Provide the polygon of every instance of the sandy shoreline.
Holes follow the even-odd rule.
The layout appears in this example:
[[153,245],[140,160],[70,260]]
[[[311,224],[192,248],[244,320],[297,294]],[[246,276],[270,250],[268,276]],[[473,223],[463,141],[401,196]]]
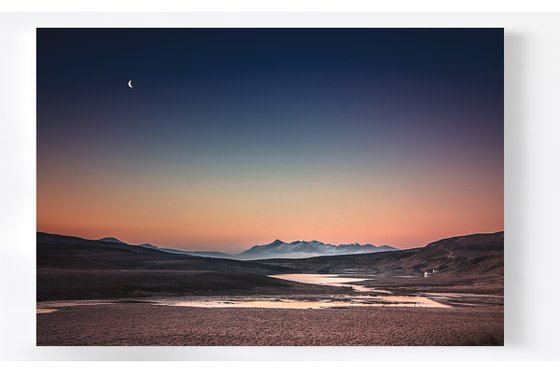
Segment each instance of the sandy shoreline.
[[294,309],[218,308],[203,309],[199,308],[159,306],[139,303],[117,303],[113,304],[59,308],[58,312],[37,314],[37,345],[98,345],[113,345],[234,346],[374,346],[419,345],[503,345],[503,307],[460,307],[447,309],[425,308],[368,308],[304,310]]

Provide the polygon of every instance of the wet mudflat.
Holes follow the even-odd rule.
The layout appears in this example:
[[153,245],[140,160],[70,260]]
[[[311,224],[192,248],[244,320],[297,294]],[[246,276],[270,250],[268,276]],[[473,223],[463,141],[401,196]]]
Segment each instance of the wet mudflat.
[[86,305],[60,308],[55,312],[37,315],[38,328],[37,345],[142,345],[217,346],[221,345],[272,346],[300,346],[445,345],[503,345],[503,307],[418,308],[392,307],[354,307],[343,309],[221,308],[173,307],[139,303],[115,303],[99,305]]

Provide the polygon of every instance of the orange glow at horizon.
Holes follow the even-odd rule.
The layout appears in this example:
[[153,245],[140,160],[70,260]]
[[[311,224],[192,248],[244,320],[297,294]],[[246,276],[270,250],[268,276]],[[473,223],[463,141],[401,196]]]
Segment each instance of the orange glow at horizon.
[[129,243],[150,243],[158,246],[194,250],[219,250],[229,252],[238,252],[257,244],[265,244],[277,239],[289,242],[297,240],[314,240],[336,244],[357,242],[378,245],[385,244],[401,248],[421,247],[430,242],[452,236],[503,230],[503,185],[500,181],[501,175],[472,178],[467,172],[452,175],[442,174],[422,178],[422,183],[413,175],[381,181],[362,175],[360,180],[353,179],[351,183],[324,176],[318,179],[304,178],[288,181],[271,180],[258,182],[244,182],[242,178],[228,182],[194,182],[184,179],[145,179],[132,182],[114,176],[109,182],[92,174],[72,183],[59,180],[55,183],[50,179],[40,183],[38,194],[38,231],[96,239],[111,235]]

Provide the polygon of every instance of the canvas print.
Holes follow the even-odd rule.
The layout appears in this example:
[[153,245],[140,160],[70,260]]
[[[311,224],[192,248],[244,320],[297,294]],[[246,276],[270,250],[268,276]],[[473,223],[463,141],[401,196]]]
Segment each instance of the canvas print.
[[37,345],[45,346],[166,346],[291,346],[504,345],[504,247],[503,28],[393,28],[197,28],[169,29],[41,28],[37,30]]

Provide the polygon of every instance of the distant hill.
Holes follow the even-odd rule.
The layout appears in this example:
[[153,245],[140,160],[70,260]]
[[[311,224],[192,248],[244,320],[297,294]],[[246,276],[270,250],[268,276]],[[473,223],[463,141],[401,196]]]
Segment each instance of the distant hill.
[[374,253],[398,250],[398,249],[385,245],[383,246],[376,246],[369,244],[362,245],[357,243],[351,244],[345,244],[339,245],[327,244],[317,241],[296,241],[287,243],[277,239],[271,243],[266,245],[257,245],[239,254],[235,255],[235,258],[244,259],[258,259],[281,258],[299,259],[320,256],[328,256],[341,255]]
[[227,271],[271,274],[286,271],[279,267],[250,262],[227,259],[211,258],[191,255],[185,252],[180,252],[182,256],[165,249],[126,244],[119,240],[114,241],[100,240],[90,240],[77,237],[67,236],[37,232],[37,263],[39,267],[44,267],[76,269],[83,268],[94,269],[155,269],[178,270],[217,271]]
[[109,242],[116,243],[124,244],[126,243],[114,237],[106,237],[98,240],[99,241],[105,242]]
[[235,258],[228,254],[220,252],[212,251],[187,251],[174,249],[164,248],[158,248],[162,251],[175,254],[183,255],[187,255],[203,257],[216,258],[226,258],[235,259]]
[[189,251],[181,250],[166,248],[161,248],[155,245],[149,243],[145,243],[136,245],[129,244],[125,242],[114,237],[106,237],[98,240],[98,241],[102,242],[122,244],[133,246],[138,246],[150,249],[155,249],[161,252],[165,252],[174,254],[189,255],[202,257],[219,258],[231,258],[231,255],[219,252],[211,251]]
[[261,288],[265,291],[286,291],[313,287],[299,284],[291,284],[281,280],[270,278],[267,274],[288,273],[294,270],[266,264],[244,261],[196,256],[185,254],[180,255],[156,249],[110,241],[92,240],[38,232],[37,237],[37,300],[92,299],[126,297],[169,296],[189,294],[221,294],[234,291],[235,293],[250,292],[254,288]]

